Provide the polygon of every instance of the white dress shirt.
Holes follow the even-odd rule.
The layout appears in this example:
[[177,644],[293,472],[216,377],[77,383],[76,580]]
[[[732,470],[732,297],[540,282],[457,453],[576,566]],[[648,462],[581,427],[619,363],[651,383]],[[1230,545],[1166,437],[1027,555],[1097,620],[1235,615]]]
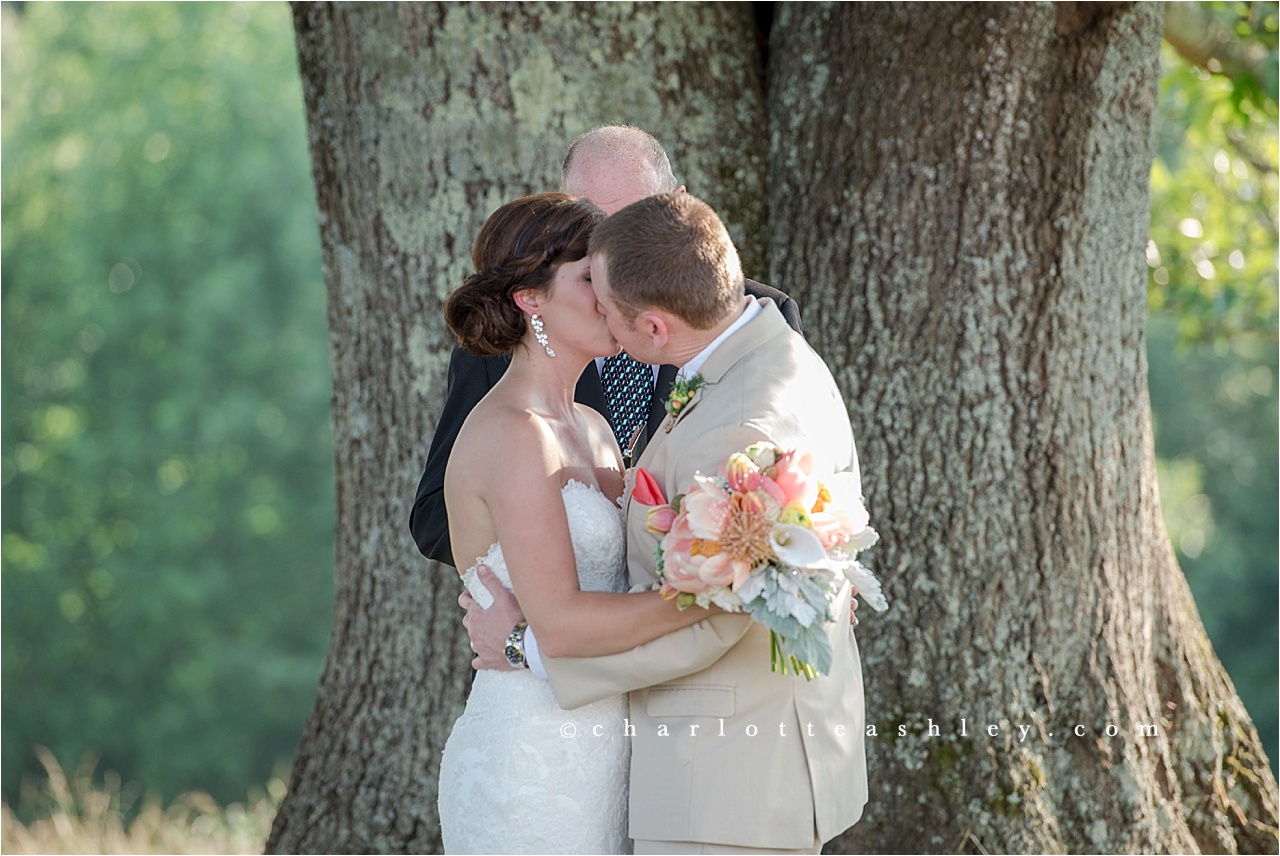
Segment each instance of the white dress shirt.
[[677,370],[676,380],[686,380],[695,376],[712,354],[724,341],[758,315],[762,310],[761,304],[754,298],[749,298],[740,315],[732,324],[723,331],[701,351]]

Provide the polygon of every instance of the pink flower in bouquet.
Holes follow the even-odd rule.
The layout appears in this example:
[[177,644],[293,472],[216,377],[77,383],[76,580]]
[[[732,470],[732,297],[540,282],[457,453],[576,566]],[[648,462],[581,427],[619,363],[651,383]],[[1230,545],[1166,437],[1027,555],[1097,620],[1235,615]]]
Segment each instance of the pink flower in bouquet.
[[801,454],[794,450],[782,454],[777,460],[773,469],[777,472],[771,476],[784,497],[780,502],[785,506],[794,502],[799,504],[805,509],[811,509],[817,499],[819,490],[818,480],[811,475],[813,464],[811,453],[806,452]]
[[701,566],[699,570],[700,575],[707,588],[728,587],[735,589],[745,581],[751,569],[749,565],[724,552],[720,552],[706,560]]
[[694,594],[703,593],[709,585],[702,579],[701,568],[709,560],[700,554],[695,555],[683,550],[668,549],[664,554],[662,594],[668,598],[679,592]]
[[669,530],[663,537],[661,543],[662,550],[668,555],[675,553],[684,554],[691,554],[694,550],[694,544],[699,541],[689,526],[687,515],[683,512],[676,515]]
[[646,523],[646,530],[656,535],[665,535],[670,531],[677,516],[675,510],[669,505],[665,504],[651,507],[647,510]]
[[[768,496],[760,491],[751,491],[753,492],[736,494],[732,500],[734,510],[765,516],[777,516],[771,514]],[[776,512],[776,506],[772,507]]]
[[759,489],[761,480],[760,469],[745,453],[735,453],[726,460],[724,475],[732,492],[739,493],[751,492]]
[[635,472],[634,483],[632,491],[632,497],[635,501],[647,506],[655,506],[667,503],[661,488],[654,476],[643,467],[638,467]]
[[724,522],[731,509],[731,497],[712,480],[698,475],[693,486],[685,495],[681,507],[681,515],[686,517],[690,528],[697,538],[716,539]]
[[732,557],[722,552],[720,543],[714,540],[692,537],[683,513],[678,515],[671,531],[663,538],[662,545],[664,560],[664,585],[677,591],[697,594],[712,588],[730,586],[734,580],[736,569]]
[[[663,595],[681,607],[715,604],[731,612],[743,610],[770,626],[772,668],[785,674],[789,668],[811,679],[829,669],[832,654],[822,626],[832,620],[831,607],[841,573],[878,612],[888,607],[876,577],[858,563],[855,553],[874,544],[878,537],[870,526],[855,474],[843,473],[819,480],[813,473],[813,458],[808,452],[786,451],[762,441],[726,458],[716,479],[696,475],[688,492],[663,507],[649,510],[648,529],[663,535],[657,554]],[[773,627],[781,619],[799,621],[800,629]]]
[[721,551],[733,565],[733,587],[735,591],[744,582],[752,569],[776,556],[770,537],[775,524],[768,517],[753,510],[740,508],[733,511],[726,519],[719,541]]
[[766,494],[776,505],[774,506],[779,510],[789,503],[787,495],[772,477],[762,471],[760,490]]

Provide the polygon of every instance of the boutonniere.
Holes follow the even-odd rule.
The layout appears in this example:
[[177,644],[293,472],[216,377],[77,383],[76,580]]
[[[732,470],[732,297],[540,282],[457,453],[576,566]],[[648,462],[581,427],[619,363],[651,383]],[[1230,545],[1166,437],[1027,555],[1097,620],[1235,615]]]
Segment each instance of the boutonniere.
[[690,407],[698,392],[705,384],[705,380],[699,372],[690,378],[674,380],[667,399],[664,403],[664,408],[670,417],[667,421],[667,430],[669,431],[680,414]]

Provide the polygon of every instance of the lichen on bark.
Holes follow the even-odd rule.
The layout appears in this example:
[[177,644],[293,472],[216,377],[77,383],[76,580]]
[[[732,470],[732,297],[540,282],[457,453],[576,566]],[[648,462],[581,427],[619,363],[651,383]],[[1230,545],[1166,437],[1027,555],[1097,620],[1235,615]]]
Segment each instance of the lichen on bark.
[[[912,4],[780,6],[770,42],[770,275],[794,282],[807,314],[825,319],[809,337],[836,371],[851,409],[869,508],[883,535],[873,557],[896,607],[861,626],[870,722],[881,704],[913,726],[904,739],[870,741],[871,804],[855,829],[828,846],[833,852],[975,850],[1017,852],[1275,849],[1276,788],[1251,725],[1213,656],[1159,522],[1145,377],[1143,249],[1147,219],[1146,188],[1160,36],[1159,6],[1104,3],[1063,16],[1063,6],[934,4],[925,27]],[[957,721],[996,724],[997,734],[975,733],[966,753],[920,729],[920,721]],[[1242,749],[1256,778],[1225,801],[1213,771]],[[1211,740],[1218,709],[1226,710],[1233,742]],[[1143,735],[1136,727],[1164,721],[1159,734]],[[1185,725],[1167,724],[1171,700]]]
[[[558,188],[560,162],[572,137],[598,124],[628,121],[656,134],[672,153],[682,181],[718,208],[743,241],[745,262],[762,269],[763,142],[743,129],[763,126],[763,95],[753,48],[751,10],[729,4],[334,4],[295,4],[294,14],[322,236],[334,381],[333,415],[338,500],[335,615],[328,659],[268,847],[273,852],[433,852],[441,846],[435,809],[439,752],[465,697],[469,669],[453,571],[429,565],[414,549],[407,527],[409,507],[441,406],[452,339],[441,318],[441,300],[470,272],[469,244],[488,214],[511,198]],[[716,75],[706,72],[706,51],[716,55]],[[725,174],[726,162],[743,167]]]

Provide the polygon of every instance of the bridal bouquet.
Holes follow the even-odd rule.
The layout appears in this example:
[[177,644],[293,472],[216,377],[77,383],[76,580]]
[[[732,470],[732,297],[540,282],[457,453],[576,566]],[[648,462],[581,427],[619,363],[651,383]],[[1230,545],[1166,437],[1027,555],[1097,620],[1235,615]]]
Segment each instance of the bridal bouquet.
[[772,670],[786,674],[789,668],[809,679],[830,671],[833,650],[823,625],[835,619],[831,608],[838,590],[838,574],[843,574],[872,609],[883,611],[888,607],[877,578],[857,561],[857,554],[878,541],[861,498],[856,476],[843,472],[821,480],[813,477],[811,455],[795,450],[785,451],[769,443],[757,443],[729,456],[714,478],[698,473],[687,491],[666,502],[653,475],[638,469],[632,499],[648,506],[647,529],[662,538],[656,552],[656,567],[662,594],[684,608],[714,604],[729,612],[746,612],[771,630]]

